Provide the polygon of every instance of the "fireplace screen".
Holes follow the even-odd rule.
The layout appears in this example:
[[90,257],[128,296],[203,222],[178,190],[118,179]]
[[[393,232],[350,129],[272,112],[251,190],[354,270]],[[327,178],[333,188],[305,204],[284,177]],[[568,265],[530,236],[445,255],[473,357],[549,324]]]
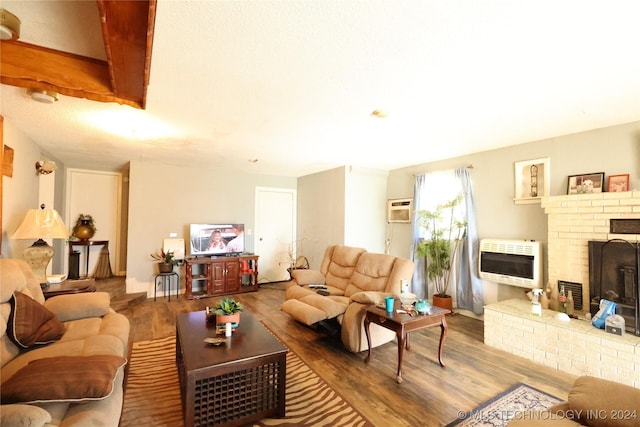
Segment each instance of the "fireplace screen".
[[616,313],[622,316],[625,320],[626,330],[640,337],[640,324],[639,320],[640,304],[639,298],[640,290],[640,279],[638,273],[640,265],[640,243],[632,243],[625,240],[617,240],[605,241],[589,241],[590,312],[592,316],[597,313],[600,300],[604,299],[615,302],[617,306]]

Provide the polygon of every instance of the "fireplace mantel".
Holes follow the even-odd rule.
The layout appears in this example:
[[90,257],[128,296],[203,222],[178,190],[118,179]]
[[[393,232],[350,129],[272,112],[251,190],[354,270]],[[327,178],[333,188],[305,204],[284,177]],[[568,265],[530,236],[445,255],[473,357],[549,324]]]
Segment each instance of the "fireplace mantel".
[[[548,217],[548,240],[547,244],[548,280],[554,294],[557,295],[557,280],[581,283],[584,302],[589,300],[589,291],[588,241],[595,240],[623,239],[633,242],[640,242],[640,234],[616,234],[610,232],[610,219],[640,219],[640,191],[636,191],[567,195],[543,197],[540,202]],[[589,304],[584,304],[582,312],[588,312]]]

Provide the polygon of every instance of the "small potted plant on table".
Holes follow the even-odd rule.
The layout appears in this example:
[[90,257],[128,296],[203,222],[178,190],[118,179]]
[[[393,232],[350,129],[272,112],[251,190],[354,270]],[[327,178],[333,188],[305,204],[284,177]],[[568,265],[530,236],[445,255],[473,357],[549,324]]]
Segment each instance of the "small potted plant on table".
[[215,321],[216,325],[224,325],[228,323],[238,325],[240,318],[240,313],[244,310],[244,306],[241,303],[230,297],[225,297],[218,301],[216,307],[207,307],[206,312],[208,319],[215,315]]
[[160,249],[158,252],[150,254],[152,258],[158,261],[159,273],[171,273],[174,267],[180,263],[175,259],[173,251],[169,251],[165,252],[164,250]]

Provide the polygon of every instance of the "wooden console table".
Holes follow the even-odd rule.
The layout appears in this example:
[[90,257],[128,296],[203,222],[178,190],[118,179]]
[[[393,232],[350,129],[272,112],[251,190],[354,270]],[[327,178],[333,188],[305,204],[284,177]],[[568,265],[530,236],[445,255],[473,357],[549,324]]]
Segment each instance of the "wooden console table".
[[85,264],[85,275],[80,277],[86,278],[90,277],[89,272],[89,262],[90,246],[101,246],[108,250],[109,241],[105,240],[81,240],[75,241],[69,240],[69,256],[73,255],[73,250],[74,246],[84,246]]
[[[248,255],[209,257],[194,257],[185,259],[185,297],[189,299],[200,298],[245,292],[258,291],[258,255]],[[199,291],[194,293],[193,288],[194,283],[198,286]]]

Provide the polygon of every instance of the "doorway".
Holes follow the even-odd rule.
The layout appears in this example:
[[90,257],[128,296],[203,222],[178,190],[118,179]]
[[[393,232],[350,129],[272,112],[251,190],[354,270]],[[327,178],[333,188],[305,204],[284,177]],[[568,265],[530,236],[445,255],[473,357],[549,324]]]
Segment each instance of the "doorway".
[[259,283],[283,281],[289,279],[287,268],[291,266],[290,261],[291,255],[295,261],[295,252],[296,232],[296,189],[256,187],[256,213],[254,243],[255,252],[259,257]]
[[[118,172],[111,172],[77,169],[69,168],[67,172],[66,193],[67,197],[66,214],[65,222],[71,230],[79,214],[83,213],[92,215],[96,222],[97,230],[93,240],[104,240],[108,241],[110,264],[117,276],[120,271],[119,252],[120,241],[118,237],[121,224],[121,198],[122,174]],[[87,253],[81,253],[81,257],[89,257],[87,274],[92,275],[101,250],[100,246],[87,247]],[[65,256],[65,271],[68,271],[68,256]],[[80,265],[85,265],[87,259],[82,259]]]

